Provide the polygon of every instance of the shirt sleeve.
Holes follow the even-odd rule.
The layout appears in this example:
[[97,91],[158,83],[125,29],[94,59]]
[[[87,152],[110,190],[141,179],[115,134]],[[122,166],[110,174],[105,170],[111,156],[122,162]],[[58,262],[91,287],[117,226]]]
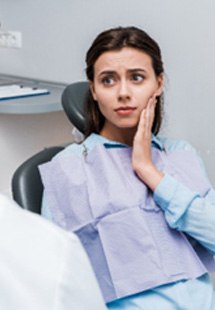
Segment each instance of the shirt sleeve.
[[[154,193],[154,201],[163,209],[166,220],[170,227],[184,232],[188,234],[199,242],[212,253],[215,254],[215,191],[211,187],[204,197],[201,197],[198,193],[191,190],[168,174],[165,175],[157,187]],[[189,149],[195,151],[192,147],[185,143],[179,146],[180,148]],[[202,172],[205,177],[206,173],[201,160],[199,157],[199,161],[202,168]]]

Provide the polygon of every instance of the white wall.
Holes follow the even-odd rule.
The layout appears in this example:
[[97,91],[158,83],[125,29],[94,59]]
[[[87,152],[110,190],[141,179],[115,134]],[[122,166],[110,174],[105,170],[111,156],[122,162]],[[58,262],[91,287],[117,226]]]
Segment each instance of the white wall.
[[[187,139],[199,150],[205,162],[211,180],[215,186],[215,172],[213,160],[215,152],[215,146],[213,139],[215,107],[213,94],[215,65],[214,57],[215,53],[215,42],[214,37],[215,21],[214,17],[215,5],[214,0],[162,0],[35,0],[0,0],[0,20],[3,29],[23,31],[23,49],[0,49],[0,72],[63,82],[69,82],[84,79],[84,61],[85,53],[95,35],[106,28],[121,25],[136,25],[148,31],[160,44],[163,54],[167,77],[166,90],[166,119],[165,130],[166,134],[172,137]],[[55,144],[70,139],[70,126],[60,113],[50,115],[21,117],[8,115],[0,116],[0,140],[1,146],[0,161],[3,166],[3,174],[1,168],[1,177],[0,190],[7,190],[12,169],[8,170],[9,160],[13,169],[23,159],[36,150],[46,145]],[[26,128],[32,122],[36,122],[26,139],[21,139],[22,149],[18,146],[8,145],[9,135],[15,142],[26,133]],[[38,134],[36,146],[30,139],[38,129],[47,134]],[[51,130],[47,132],[47,126],[54,128],[56,123],[60,124],[57,135]],[[8,149],[11,155],[8,160]],[[19,124],[19,131],[15,130]]]

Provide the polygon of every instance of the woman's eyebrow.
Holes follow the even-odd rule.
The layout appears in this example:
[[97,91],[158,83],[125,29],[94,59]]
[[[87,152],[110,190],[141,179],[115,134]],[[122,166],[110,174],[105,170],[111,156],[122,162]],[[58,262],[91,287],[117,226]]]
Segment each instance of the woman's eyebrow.
[[[142,72],[145,73],[147,72],[147,70],[143,68],[133,68],[126,70],[130,73]],[[99,74],[99,76],[106,75],[112,75],[117,74],[117,72],[113,70],[103,70],[105,71],[101,71]]]
[[145,73],[148,71],[146,69],[142,68],[131,68],[133,69],[128,69],[128,71],[132,73],[141,72]]
[[112,70],[103,70],[105,71],[101,71],[99,74],[99,76],[106,75],[112,75],[116,74],[116,72]]

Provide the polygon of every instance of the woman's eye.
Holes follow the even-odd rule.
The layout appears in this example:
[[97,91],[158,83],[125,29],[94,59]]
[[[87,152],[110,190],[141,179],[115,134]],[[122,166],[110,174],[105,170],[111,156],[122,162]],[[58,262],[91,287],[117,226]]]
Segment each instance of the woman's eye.
[[114,78],[112,77],[106,77],[102,79],[102,83],[105,85],[112,85],[114,82]]
[[132,79],[137,82],[140,82],[144,80],[144,77],[142,75],[138,74],[134,74],[133,76],[132,74]]

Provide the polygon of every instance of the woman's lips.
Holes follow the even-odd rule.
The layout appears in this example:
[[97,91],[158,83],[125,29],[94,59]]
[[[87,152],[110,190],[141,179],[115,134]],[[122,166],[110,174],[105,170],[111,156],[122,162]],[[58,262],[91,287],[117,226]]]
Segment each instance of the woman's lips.
[[116,109],[115,108],[115,112],[120,116],[128,116],[133,113],[134,109],[135,110],[137,109],[134,107],[120,107]]

